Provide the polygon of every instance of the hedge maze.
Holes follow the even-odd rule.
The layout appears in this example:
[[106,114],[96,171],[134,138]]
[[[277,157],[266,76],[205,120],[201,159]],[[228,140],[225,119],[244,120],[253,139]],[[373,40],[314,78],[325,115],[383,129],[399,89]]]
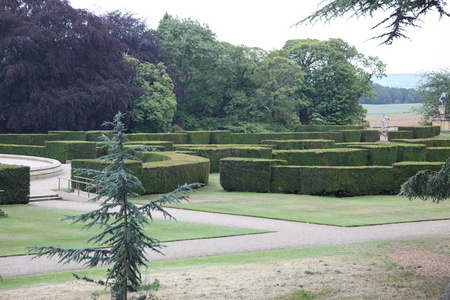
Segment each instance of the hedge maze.
[[[440,128],[435,126],[399,127],[399,131],[390,132],[390,143],[378,143],[378,130],[363,129],[359,126],[315,126],[299,126],[296,132],[272,133],[232,133],[228,131],[207,131],[168,133],[136,133],[127,135],[130,140],[130,147],[140,145],[156,148],[159,152],[145,152],[135,153],[143,162],[130,162],[130,167],[143,183],[145,190],[138,193],[163,193],[170,192],[181,184],[197,182],[208,184],[209,172],[220,172],[222,187],[228,191],[240,191],[345,196],[385,194],[394,194],[399,192],[400,185],[419,170],[426,169],[439,170],[450,155],[450,139],[437,139],[433,137],[440,134]],[[100,169],[104,167],[96,158],[105,154],[105,149],[100,147],[97,142],[101,131],[76,132],[64,131],[52,131],[47,134],[0,134],[0,153],[49,157],[63,162],[71,161],[73,169],[79,168]],[[1,179],[0,187],[4,188],[5,179]],[[3,165],[1,171],[10,167]]]

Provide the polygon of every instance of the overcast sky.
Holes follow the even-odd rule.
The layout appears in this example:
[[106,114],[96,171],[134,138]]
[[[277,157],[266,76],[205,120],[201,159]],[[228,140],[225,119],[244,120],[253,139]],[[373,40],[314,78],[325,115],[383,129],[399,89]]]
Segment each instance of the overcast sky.
[[340,38],[357,48],[359,52],[367,56],[378,56],[387,66],[387,73],[418,73],[442,69],[450,66],[450,18],[439,21],[438,13],[429,13],[422,24],[422,28],[408,28],[406,33],[412,40],[396,40],[392,46],[378,45],[381,40],[368,40],[381,32],[370,30],[376,24],[378,19],[363,18],[357,19],[337,19],[328,24],[319,23],[312,25],[292,26],[315,10],[322,0],[279,0],[275,1],[247,0],[229,0],[225,1],[195,0],[70,0],[72,6],[76,8],[85,8],[97,14],[117,9],[135,13],[137,17],[145,19],[149,27],[155,29],[166,12],[173,16],[181,19],[190,18],[198,21],[202,24],[207,24],[216,35],[218,41],[225,41],[235,45],[245,45],[251,47],[260,47],[266,50],[280,49],[288,39],[296,39],[313,38],[324,40],[331,38]]

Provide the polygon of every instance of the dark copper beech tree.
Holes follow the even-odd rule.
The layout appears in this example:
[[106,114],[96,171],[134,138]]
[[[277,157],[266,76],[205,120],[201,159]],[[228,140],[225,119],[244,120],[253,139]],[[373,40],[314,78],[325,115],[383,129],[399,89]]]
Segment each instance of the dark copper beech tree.
[[21,133],[44,132],[51,130],[84,130],[99,129],[103,121],[112,119],[117,111],[128,112],[128,102],[141,92],[129,82],[136,72],[123,58],[123,53],[127,50],[124,44],[111,34],[110,27],[103,19],[83,10],[72,8],[66,0],[0,0],[0,132],[12,132]]

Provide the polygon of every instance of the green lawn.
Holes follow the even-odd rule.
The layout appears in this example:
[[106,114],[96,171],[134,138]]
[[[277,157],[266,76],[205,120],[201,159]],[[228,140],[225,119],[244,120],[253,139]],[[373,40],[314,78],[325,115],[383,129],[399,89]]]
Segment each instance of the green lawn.
[[417,108],[422,106],[422,103],[412,103],[410,104],[386,104],[382,105],[368,104],[363,104],[363,107],[367,109],[368,111],[367,115],[369,116],[374,115],[378,115],[389,114],[389,116],[401,115],[405,116],[412,115],[417,115],[417,113],[413,113],[409,110],[412,108]]
[[[35,244],[45,246],[49,245],[67,248],[79,248],[86,247],[85,241],[99,232],[99,229],[83,230],[81,224],[77,224],[71,225],[71,221],[59,221],[66,215],[76,215],[82,212],[77,211],[54,209],[40,207],[28,204],[30,205],[14,205],[2,206],[2,208],[9,216],[0,218],[0,256],[20,255],[27,254],[26,246],[31,246]],[[170,221],[166,220],[155,219],[147,229],[147,234],[164,242],[169,241],[216,237],[249,234],[263,232],[258,230],[218,226],[214,226],[194,223]]]
[[[210,181],[207,187],[201,189],[191,195],[191,202],[175,206],[173,207],[195,210],[261,217],[341,226],[359,226],[429,220],[450,219],[450,201],[445,201],[438,204],[418,200],[410,201],[406,198],[393,195],[380,196],[382,195],[340,198],[303,195],[237,192],[226,192],[220,186],[218,173],[210,174]],[[142,199],[150,199],[156,196],[143,196]]]

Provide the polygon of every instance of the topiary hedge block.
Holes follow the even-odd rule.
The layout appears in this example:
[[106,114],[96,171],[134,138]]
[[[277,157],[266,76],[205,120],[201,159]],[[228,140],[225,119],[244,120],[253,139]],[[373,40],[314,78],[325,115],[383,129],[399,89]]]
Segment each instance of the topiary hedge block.
[[177,151],[186,151],[190,154],[198,156],[209,159],[211,164],[210,168],[210,172],[213,173],[219,172],[220,168],[220,160],[224,158],[231,157],[242,157],[255,158],[272,159],[272,149],[263,147],[227,146],[226,145],[222,146],[192,146],[186,145],[181,147],[176,147]]
[[5,191],[1,196],[1,204],[25,204],[29,203],[30,185],[30,167],[26,166],[10,165],[4,164],[0,164],[0,189]]
[[195,156],[171,152],[154,152],[154,155],[161,155],[165,157],[162,161],[144,163],[142,170],[142,178],[141,180],[147,194],[160,193],[165,193],[173,191],[181,185],[193,183],[202,183],[206,185],[209,179],[210,164],[208,159]]
[[174,149],[173,142],[169,141],[135,141],[127,143],[127,145],[132,145],[133,147],[140,146],[154,148],[161,149],[161,151],[174,151]]
[[310,149],[314,149],[335,148],[335,140],[313,139],[309,140],[263,140],[261,143],[264,145],[271,145],[274,149],[279,150],[297,150]]
[[95,159],[97,156],[97,143],[93,142],[71,141],[46,141],[46,157],[58,160],[62,163],[66,163],[67,160],[80,159]]
[[413,131],[409,131],[403,130],[401,131],[389,131],[388,136],[389,140],[402,139],[414,139],[414,133]]
[[364,129],[364,126],[358,125],[300,125],[295,128],[296,133],[297,132],[326,132],[340,130],[360,130]]
[[30,156],[45,157],[45,146],[41,146],[21,145],[5,145],[1,144],[0,147],[0,153],[2,154],[6,154],[25,155]]
[[233,133],[231,136],[231,144],[260,144],[264,140],[294,140],[317,139],[322,139],[333,140],[336,142],[343,142],[343,132],[289,132],[285,133]]
[[394,172],[395,176],[394,179],[396,183],[396,188],[395,193],[399,193],[401,184],[402,184],[412,176],[413,176],[419,171],[429,169],[429,170],[438,171],[441,169],[444,162],[413,162],[409,161],[407,162],[400,162],[393,164]]
[[362,134],[361,130],[340,130],[338,131],[343,133],[343,142],[360,142],[361,140]]
[[408,161],[426,161],[427,147],[427,146],[423,144],[407,143],[400,143],[394,142],[396,143],[391,143],[397,146],[397,162]]
[[272,166],[271,170],[270,193],[287,193],[302,194],[301,190],[300,173],[301,168],[298,166]]
[[397,161],[397,147],[395,144],[387,143],[368,144],[362,143],[356,144],[350,144],[346,147],[353,148],[359,148],[368,150],[368,161],[367,165],[376,166],[390,166]]
[[61,136],[61,140],[75,140],[86,141],[86,137],[87,133],[84,131],[58,131],[54,130],[56,131],[48,131],[49,134],[57,134]]
[[271,188],[271,165],[286,163],[278,160],[264,159],[234,158],[225,158],[220,161],[220,182],[223,188],[227,191],[267,192],[270,192]]
[[301,167],[300,172],[301,194],[336,196],[352,196],[363,195],[386,194],[392,194],[395,189],[394,173],[392,167],[376,166],[367,166],[363,167]]
[[334,148],[332,149],[324,149],[302,150],[274,150],[272,157],[274,159],[286,160],[288,165],[309,166],[363,166],[368,164],[368,151],[363,149]]
[[450,159],[450,147],[428,147],[426,150],[426,161],[435,162],[441,162],[446,161],[449,157]]
[[27,145],[44,146],[46,141],[61,140],[61,135],[57,134],[0,134],[0,144],[8,144],[23,145]]
[[185,131],[186,135],[187,133],[188,144],[209,144],[211,139],[210,134],[211,134],[210,131]]
[[428,147],[450,147],[450,139],[430,139],[426,138],[428,139],[393,139],[392,142],[401,143],[419,144],[423,144],[427,146]]
[[361,142],[375,142],[379,141],[379,131],[377,130],[365,129],[367,130],[361,130]]
[[188,134],[183,132],[179,132],[175,133],[138,133],[128,134],[127,137],[130,141],[169,141],[173,143],[174,144],[187,144],[188,142]]
[[429,138],[435,136],[437,131],[435,127],[437,126],[399,126],[398,129],[400,131],[413,131],[414,133],[414,138],[418,139],[425,138]]
[[231,144],[231,131],[227,130],[218,130],[216,131],[211,131],[210,134],[210,144]]

